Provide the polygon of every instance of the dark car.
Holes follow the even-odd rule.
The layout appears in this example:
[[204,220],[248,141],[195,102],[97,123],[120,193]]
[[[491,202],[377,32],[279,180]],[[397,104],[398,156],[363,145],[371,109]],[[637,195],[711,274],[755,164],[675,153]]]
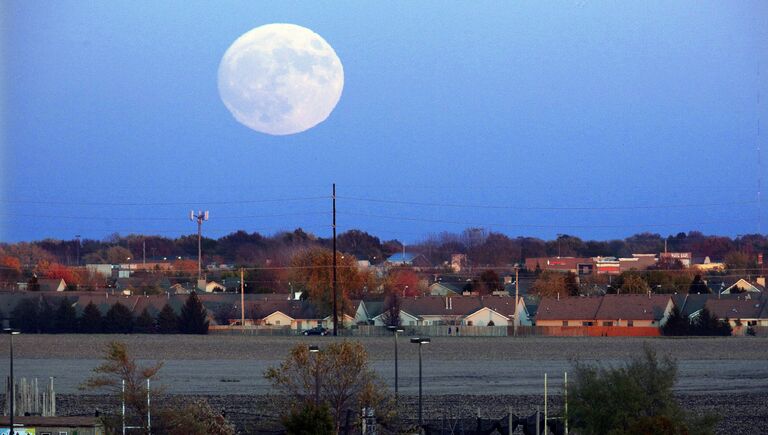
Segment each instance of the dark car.
[[318,326],[313,328],[303,331],[303,335],[307,336],[312,335],[319,335],[324,336],[328,334],[328,330],[322,326]]

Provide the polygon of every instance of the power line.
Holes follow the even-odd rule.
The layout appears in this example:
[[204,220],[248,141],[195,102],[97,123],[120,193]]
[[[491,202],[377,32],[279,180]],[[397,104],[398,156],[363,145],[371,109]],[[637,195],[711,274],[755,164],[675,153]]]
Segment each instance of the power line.
[[669,227],[708,225],[737,222],[753,222],[755,219],[733,219],[718,221],[659,224],[632,224],[610,225],[555,225],[533,224],[486,223],[419,218],[402,216],[381,215],[350,212],[344,212],[339,214],[368,217],[407,221],[464,225],[476,227],[491,227],[536,228],[548,228],[552,229],[563,228],[586,229],[599,228],[625,228],[638,227],[642,228],[649,227]]
[[22,200],[0,200],[0,202],[14,204],[63,205],[98,206],[190,206],[213,205],[245,204],[279,202],[287,202],[330,199],[328,196],[315,196],[311,197],[280,198],[266,199],[243,200],[229,201],[208,201],[162,202],[87,202],[65,201]]
[[589,211],[594,210],[598,211],[613,210],[631,210],[656,209],[693,208],[725,207],[755,204],[758,201],[745,201],[718,203],[701,203],[679,204],[652,205],[636,206],[570,206],[566,207],[542,206],[499,205],[468,204],[423,202],[396,200],[356,197],[339,196],[336,198],[355,201],[390,204],[432,207],[463,208],[500,209],[523,210],[556,211]]

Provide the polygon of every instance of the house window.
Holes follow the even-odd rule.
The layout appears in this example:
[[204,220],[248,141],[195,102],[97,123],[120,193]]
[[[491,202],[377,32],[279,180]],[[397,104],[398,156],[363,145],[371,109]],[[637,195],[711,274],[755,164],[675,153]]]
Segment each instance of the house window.
[[568,326],[568,322],[569,321],[565,320],[563,321],[562,322],[562,326],[566,327]]
[[59,431],[59,435],[66,435],[69,434],[65,431]]
[[473,326],[473,321],[468,321],[467,324],[469,326]]
[[281,321],[280,320],[276,320],[275,323],[275,325],[279,326],[281,323]]
[[581,324],[584,326],[592,326],[595,324],[591,321],[585,321]]
[[753,321],[748,321],[747,324],[749,326],[755,326],[757,325],[757,321],[755,320],[751,320]]
[[613,326],[613,321],[604,321],[603,324],[603,326]]
[[627,320],[627,326],[629,327],[633,327],[634,325],[634,324],[633,320]]

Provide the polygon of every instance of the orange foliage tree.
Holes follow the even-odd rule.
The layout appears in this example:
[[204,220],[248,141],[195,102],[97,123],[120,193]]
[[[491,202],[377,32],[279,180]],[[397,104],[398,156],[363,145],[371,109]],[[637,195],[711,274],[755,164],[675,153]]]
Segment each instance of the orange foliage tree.
[[79,285],[81,282],[81,278],[79,272],[72,268],[56,263],[49,263],[45,261],[38,262],[37,270],[46,278],[51,279],[63,279],[67,285]]
[[402,297],[410,297],[420,295],[419,282],[420,280],[417,274],[413,271],[409,269],[397,269],[390,273],[385,282],[385,289],[390,293],[396,293]]
[[11,285],[21,274],[21,263],[19,259],[13,256],[5,255],[0,257],[0,283],[7,285]]
[[[323,313],[332,313],[333,294],[332,293],[333,255],[331,251],[323,248],[316,248],[301,251],[294,255],[291,265],[291,275],[292,282],[308,291],[309,297]],[[354,257],[337,253],[337,282],[339,315],[341,315],[342,302],[346,307],[350,307],[349,296],[357,297],[369,283],[369,274],[359,270]]]

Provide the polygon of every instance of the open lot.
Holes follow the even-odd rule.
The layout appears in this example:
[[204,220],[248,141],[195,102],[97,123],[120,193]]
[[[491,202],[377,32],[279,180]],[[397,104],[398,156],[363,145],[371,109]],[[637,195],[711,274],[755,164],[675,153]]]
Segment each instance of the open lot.
[[[553,394],[560,388],[563,372],[569,370],[572,358],[615,365],[640,352],[646,344],[659,353],[677,359],[679,366],[678,392],[685,394],[736,393],[768,393],[768,339],[748,337],[708,338],[658,338],[566,337],[497,337],[481,338],[461,337],[457,338],[438,338],[423,348],[424,382],[425,394],[443,395],[455,394],[517,395],[542,394],[544,372],[548,373]],[[78,393],[77,386],[90,375],[90,370],[98,364],[106,344],[113,339],[127,342],[134,357],[143,360],[162,360],[166,363],[157,380],[165,385],[170,393],[216,395],[239,394],[267,394],[272,391],[261,375],[266,368],[279,362],[293,345],[310,343],[322,345],[343,338],[323,337],[295,337],[148,335],[20,335],[14,339],[16,375],[43,379],[54,375],[57,392],[64,394]],[[394,343],[391,337],[361,338],[367,348],[374,367],[387,383],[394,383]],[[405,394],[417,393],[417,346],[409,343],[406,336],[399,339],[400,371],[400,389]],[[8,336],[0,336],[0,355],[7,358]],[[0,372],[5,373],[8,365],[0,363]]]

